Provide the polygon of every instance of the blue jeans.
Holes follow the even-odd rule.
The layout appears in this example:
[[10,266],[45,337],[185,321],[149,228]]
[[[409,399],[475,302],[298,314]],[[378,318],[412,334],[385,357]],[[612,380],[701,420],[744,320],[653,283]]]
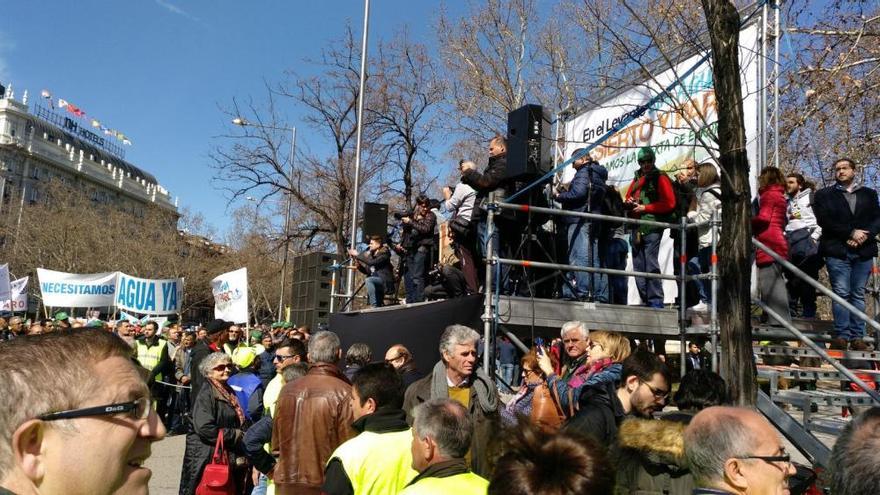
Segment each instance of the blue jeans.
[[404,274],[404,279],[407,303],[421,302],[424,298],[424,291],[426,284],[426,267],[428,255],[428,249],[425,247],[417,247],[414,252],[409,252],[406,256],[406,270]]
[[[637,272],[652,273],[660,274],[659,257],[659,250],[662,232],[641,234],[641,241],[637,243],[637,236],[634,232],[632,242],[633,270]],[[662,308],[664,297],[661,279],[649,279],[642,277],[635,277],[636,285],[640,296],[644,304],[651,307]]]
[[[601,264],[599,253],[598,240],[597,236],[590,236],[592,225],[587,222],[579,222],[568,225],[568,241],[569,265],[600,268]],[[564,298],[583,299],[591,295],[593,300],[604,303],[608,302],[608,293],[607,278],[605,274],[575,271],[567,273],[565,276],[568,281],[562,286],[562,293]],[[574,291],[571,285],[575,286]]]
[[[515,386],[516,386],[515,380],[517,376],[517,370],[518,366],[515,364],[497,364],[498,372],[502,380],[516,390]],[[508,391],[508,389],[498,380],[497,386],[500,391]]]
[[250,495],[265,495],[267,491],[268,485],[268,479],[265,474],[259,473],[258,483],[254,487]]
[[[480,255],[485,261],[488,243],[492,241],[492,247],[493,255],[499,257],[504,257],[500,251],[501,247],[499,232],[499,222],[495,222],[493,234],[491,239],[489,239],[488,232],[488,225],[485,218],[477,224],[477,232],[479,240],[479,245]],[[510,265],[501,265],[500,270],[500,277],[504,284],[501,292],[504,293],[509,281],[509,275]],[[494,291],[498,283],[495,270],[493,266],[492,279],[492,290]]]
[[365,279],[365,285],[367,289],[369,304],[374,307],[379,307],[383,306],[384,294],[384,282],[382,278],[377,276],[370,276]]
[[[711,271],[711,246],[700,248],[697,257],[691,260],[692,261],[696,260],[698,264],[700,273],[709,274]],[[711,290],[711,280],[707,279],[699,280],[701,287],[701,292],[704,296],[704,300],[707,304],[711,302],[712,295]]]
[[[603,239],[600,243],[600,261],[603,267],[611,269],[625,270],[629,246],[625,240],[620,238]],[[627,277],[616,275],[608,275],[610,297],[608,301],[614,304],[627,305],[628,285]]]
[[[872,266],[872,259],[863,259],[852,253],[848,253],[845,259],[830,257],[825,258],[828,273],[834,293],[848,302],[861,311],[865,311],[865,288]],[[836,336],[846,340],[861,339],[865,334],[865,322],[853,315],[841,305],[835,302],[832,306],[834,325]]]

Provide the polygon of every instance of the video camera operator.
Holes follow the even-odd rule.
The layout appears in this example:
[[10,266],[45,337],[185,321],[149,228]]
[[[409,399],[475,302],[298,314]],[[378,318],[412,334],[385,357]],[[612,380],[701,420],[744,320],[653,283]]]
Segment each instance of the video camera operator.
[[371,235],[368,248],[362,254],[353,249],[349,249],[348,253],[357,261],[358,270],[367,275],[365,282],[368,294],[368,302],[374,307],[382,307],[385,293],[394,293],[394,281],[390,251],[383,243],[381,237]]
[[428,264],[434,244],[434,232],[436,224],[436,216],[430,210],[430,199],[421,194],[416,200],[416,205],[413,211],[395,215],[402,222],[402,238],[400,243],[394,245],[393,248],[404,261],[403,273],[407,303],[423,302],[423,295],[427,279],[427,270]]

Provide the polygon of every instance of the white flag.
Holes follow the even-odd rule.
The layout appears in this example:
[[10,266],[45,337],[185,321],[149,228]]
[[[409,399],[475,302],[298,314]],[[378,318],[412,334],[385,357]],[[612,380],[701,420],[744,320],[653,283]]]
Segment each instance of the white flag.
[[220,275],[211,281],[212,291],[215,301],[215,318],[221,319],[237,323],[246,323],[248,319],[248,297],[247,268],[243,268]]

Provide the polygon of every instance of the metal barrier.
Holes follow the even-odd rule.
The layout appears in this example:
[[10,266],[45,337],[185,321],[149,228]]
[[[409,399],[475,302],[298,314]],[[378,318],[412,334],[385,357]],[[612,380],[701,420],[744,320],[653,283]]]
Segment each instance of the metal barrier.
[[[717,211],[713,212],[711,221],[688,223],[686,218],[681,218],[678,224],[548,208],[500,202],[496,202],[493,192],[487,208],[487,239],[491,240],[495,234],[495,216],[498,210],[508,210],[557,216],[577,217],[596,221],[607,220],[625,224],[666,228],[678,231],[681,249],[685,251],[687,231],[709,225],[712,233],[710,268],[709,274],[687,275],[688,258],[685,252],[680,253],[678,275],[671,275],[582,266],[526,260],[518,260],[499,257],[494,251],[494,243],[490,241],[484,246],[486,263],[484,313],[482,319],[484,323],[484,371],[491,375],[493,331],[497,327],[499,316],[497,308],[500,302],[500,265],[555,269],[570,272],[574,271],[601,274],[677,281],[679,288],[679,338],[681,357],[681,374],[685,374],[688,326],[686,299],[686,282],[698,280],[710,280],[711,291],[708,332],[712,343],[712,369],[717,372],[718,338],[717,307],[717,249],[719,220]],[[498,281],[493,294],[493,268]]]

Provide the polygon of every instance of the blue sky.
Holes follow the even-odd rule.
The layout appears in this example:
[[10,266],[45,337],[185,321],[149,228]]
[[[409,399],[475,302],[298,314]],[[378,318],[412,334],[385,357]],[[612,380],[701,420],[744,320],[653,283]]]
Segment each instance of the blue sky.
[[[79,107],[92,117],[130,137],[134,144],[126,149],[126,160],[154,174],[173,196],[180,196],[180,206],[202,213],[222,233],[228,225],[227,200],[214,188],[208,154],[227,124],[219,107],[227,107],[233,98],[264,97],[263,80],[278,81],[286,69],[307,70],[302,59],[317,56],[328,41],[340,37],[348,20],[359,40],[361,35],[363,0],[280,1],[184,0],[78,0],[26,1],[0,0],[0,83],[12,82],[18,98],[25,89],[36,99],[43,88]],[[407,25],[412,38],[433,46],[435,39],[433,24],[440,2],[411,0],[375,0],[371,1],[370,47]],[[320,149],[321,140],[302,127],[297,144]],[[453,1],[450,11],[462,11],[464,2]],[[287,116],[295,124],[297,115],[292,107]]]

